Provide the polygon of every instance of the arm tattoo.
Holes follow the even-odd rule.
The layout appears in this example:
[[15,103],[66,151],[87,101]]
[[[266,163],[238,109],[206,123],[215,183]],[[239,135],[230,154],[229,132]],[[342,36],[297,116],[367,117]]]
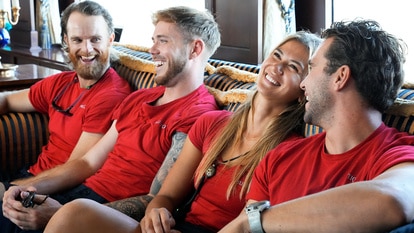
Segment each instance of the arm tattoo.
[[169,171],[177,159],[181,151],[185,141],[187,134],[180,132],[178,132],[173,135],[172,144],[170,149],[166,156],[165,160],[164,161],[153,180],[150,190],[150,194],[155,196],[158,192],[160,190],[161,186]]
[[153,198],[152,196],[148,195],[141,195],[143,196],[138,196],[124,199],[104,204],[123,213],[133,218],[139,222],[139,221],[144,217],[146,208],[149,203]]
[[164,161],[153,180],[150,190],[150,194],[128,198],[108,203],[106,205],[119,211],[139,221],[144,217],[146,208],[149,203],[158,192],[160,190],[161,186],[169,171],[177,159],[180,153],[185,141],[187,134],[180,132],[178,132],[173,135],[172,143],[171,147],[166,156]]

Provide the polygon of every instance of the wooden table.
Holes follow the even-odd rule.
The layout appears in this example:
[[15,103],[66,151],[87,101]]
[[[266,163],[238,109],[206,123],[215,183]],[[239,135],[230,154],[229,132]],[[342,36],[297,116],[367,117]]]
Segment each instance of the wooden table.
[[0,56],[2,57],[1,61],[4,63],[15,64],[35,64],[40,65],[44,67],[47,67],[60,70],[70,70],[66,60],[66,56],[61,48],[56,47],[52,47],[52,49],[43,50],[37,51],[30,51],[30,49],[17,46],[11,46],[7,45],[0,49]]
[[27,88],[38,81],[53,74],[61,72],[60,70],[49,68],[42,66],[31,64],[25,64],[17,66],[15,73],[15,77],[11,78],[0,78],[0,91],[15,90]]

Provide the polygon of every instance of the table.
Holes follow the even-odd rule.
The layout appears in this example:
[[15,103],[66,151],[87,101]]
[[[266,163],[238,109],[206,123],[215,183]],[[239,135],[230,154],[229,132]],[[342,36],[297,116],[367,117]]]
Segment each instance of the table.
[[50,68],[38,65],[32,64],[24,64],[22,65],[18,65],[15,72],[15,77],[11,78],[0,78],[0,91],[13,90],[23,89],[28,87],[44,78],[57,73],[62,72],[59,70]]
[[0,48],[0,53],[1,59],[3,63],[16,64],[35,64],[55,69],[62,70],[70,70],[67,61],[66,56],[62,49],[55,46],[50,49],[37,51],[30,51],[30,49],[19,46],[10,46],[8,45]]

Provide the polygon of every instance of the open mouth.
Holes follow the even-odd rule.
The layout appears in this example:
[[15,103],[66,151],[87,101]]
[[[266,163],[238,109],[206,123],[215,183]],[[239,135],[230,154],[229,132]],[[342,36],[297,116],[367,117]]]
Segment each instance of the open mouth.
[[273,79],[273,78],[266,74],[265,77],[267,80],[276,86],[281,86],[281,84],[277,81]]
[[96,56],[94,55],[92,56],[82,56],[80,57],[83,62],[93,62],[91,61],[95,60]]
[[165,62],[159,61],[155,61],[154,63],[156,67],[160,67],[165,64],[163,63]]

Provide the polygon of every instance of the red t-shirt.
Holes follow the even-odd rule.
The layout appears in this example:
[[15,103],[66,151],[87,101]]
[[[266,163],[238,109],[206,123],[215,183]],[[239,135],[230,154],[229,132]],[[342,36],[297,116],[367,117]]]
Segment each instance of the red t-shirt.
[[[198,195],[192,204],[191,209],[186,216],[186,221],[198,225],[202,226],[216,232],[237,216],[244,206],[245,200],[239,198],[239,194],[244,181],[244,179],[240,181],[240,184],[237,188],[236,192],[227,200],[226,195],[227,191],[232,179],[235,167],[224,169],[224,165],[218,163],[216,174],[212,177],[207,179],[204,184]],[[213,111],[205,114],[199,118],[190,131],[188,136],[192,143],[204,154],[205,154],[215,136],[223,129],[231,115],[231,112],[225,111]]]
[[325,153],[325,133],[321,133],[317,135],[297,141],[280,144],[277,148],[271,151],[259,165],[256,169],[252,182],[250,191],[247,195],[247,199],[258,200],[269,200],[273,205],[304,196],[339,186],[355,182],[369,180],[373,179],[389,168],[399,163],[406,162],[414,162],[414,136],[399,132],[394,128],[389,128],[383,124],[364,141],[352,149],[342,154],[329,154]]
[[[221,164],[217,164],[216,173],[213,177],[206,179],[199,193],[193,202],[190,210],[186,217],[186,222],[201,226],[215,232],[222,228],[232,220],[237,217],[245,205],[245,198],[238,198],[245,180],[245,177],[238,181],[239,185],[231,196],[227,199],[226,194],[232,180],[235,171],[237,167],[236,166],[228,168]],[[210,146],[213,139],[218,135],[228,122],[232,112],[222,111],[212,111],[205,114],[199,118],[191,129],[188,136],[194,146],[205,154]],[[291,135],[286,141],[299,139],[299,135]]]
[[197,89],[186,96],[166,104],[159,106],[151,105],[164,94],[165,87],[159,86],[154,88],[137,91],[128,96],[114,113],[114,117],[117,121],[116,126],[118,133],[118,138],[113,150],[109,155],[103,166],[97,173],[86,180],[85,184],[108,201],[113,201],[133,196],[148,194],[152,182],[165,157],[171,146],[172,140],[172,136],[177,132],[187,133],[198,117],[205,112],[218,109],[214,98],[208,91],[203,84]]
[[[112,122],[112,115],[113,111],[122,100],[131,92],[130,87],[127,82],[123,79],[111,68],[104,75],[100,80],[89,89],[80,88],[75,71],[68,71],[53,75],[42,80],[31,86],[29,93],[29,99],[36,110],[49,116],[49,141],[42,149],[37,161],[29,170],[34,175],[66,162],[72,152],[80,136],[83,131],[91,133],[106,133]],[[67,116],[62,113],[55,110],[52,105],[52,102],[59,93],[62,96],[55,101],[57,105],[65,109],[75,102],[78,97],[81,96],[70,111],[74,116]]]

